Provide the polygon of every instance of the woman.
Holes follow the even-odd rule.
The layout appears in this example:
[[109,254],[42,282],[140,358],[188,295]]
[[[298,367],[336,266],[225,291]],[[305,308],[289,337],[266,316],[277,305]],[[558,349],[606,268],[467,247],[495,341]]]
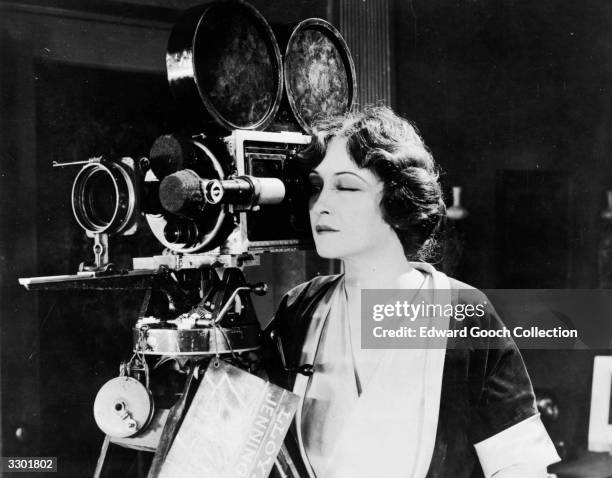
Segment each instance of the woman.
[[[510,338],[447,338],[442,346],[427,345],[420,349],[384,350],[361,348],[361,290],[366,289],[410,289],[438,304],[485,304],[484,314],[469,324],[486,329],[501,329],[504,325],[481,293],[463,283],[450,279],[425,262],[412,262],[425,258],[433,243],[433,237],[446,213],[434,160],[414,128],[387,108],[374,107],[342,117],[325,120],[315,126],[312,145],[304,156],[314,162],[309,178],[312,190],[309,206],[312,231],[319,256],[343,260],[343,275],[316,278],[287,292],[269,329],[279,350],[268,365],[272,380],[302,396],[294,425],[285,443],[301,475],[318,478],[343,477],[466,477],[483,474],[487,477],[547,477],[546,466],[559,458],[537,414],[532,387],[519,352]],[[435,324],[451,331],[468,326],[467,322],[451,319]]]

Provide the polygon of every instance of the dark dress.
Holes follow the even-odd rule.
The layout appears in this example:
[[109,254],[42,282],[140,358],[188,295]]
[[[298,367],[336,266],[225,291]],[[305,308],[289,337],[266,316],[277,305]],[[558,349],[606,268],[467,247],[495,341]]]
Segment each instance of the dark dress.
[[[468,333],[468,338],[448,338],[443,372],[439,416],[433,455],[427,478],[455,478],[482,477],[483,473],[473,445],[506,429],[537,413],[535,398],[530,380],[520,353],[511,338],[471,338]],[[276,342],[271,341],[269,332],[273,330],[281,340],[287,368],[303,365],[299,363],[302,348],[313,312],[324,295],[341,276],[321,276],[294,288],[284,296],[273,319],[265,332],[264,360],[271,381],[289,390],[293,389],[296,373],[283,370]],[[484,316],[469,324],[486,329],[500,329],[504,326],[496,312],[482,293],[469,286],[451,278],[452,304],[467,304],[488,303]],[[286,438],[286,445],[302,476],[308,476],[301,461],[296,438],[295,422]],[[451,328],[467,327],[468,321],[450,320]]]

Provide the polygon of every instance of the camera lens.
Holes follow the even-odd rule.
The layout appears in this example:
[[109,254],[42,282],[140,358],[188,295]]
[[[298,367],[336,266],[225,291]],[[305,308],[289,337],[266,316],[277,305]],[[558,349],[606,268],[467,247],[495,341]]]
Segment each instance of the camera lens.
[[100,227],[106,227],[112,220],[115,213],[115,206],[117,202],[117,196],[114,184],[111,177],[104,170],[99,170],[92,173],[88,180],[84,185],[83,189],[84,207],[86,213],[89,218]]
[[72,207],[75,218],[82,228],[93,233],[105,233],[112,234],[124,231],[132,221],[135,211],[136,196],[133,180],[122,164],[110,161],[102,161],[98,163],[91,163],[81,169],[74,181],[72,191]]
[[163,232],[166,240],[173,244],[191,244],[197,236],[197,228],[194,222],[182,220],[170,220],[166,225]]

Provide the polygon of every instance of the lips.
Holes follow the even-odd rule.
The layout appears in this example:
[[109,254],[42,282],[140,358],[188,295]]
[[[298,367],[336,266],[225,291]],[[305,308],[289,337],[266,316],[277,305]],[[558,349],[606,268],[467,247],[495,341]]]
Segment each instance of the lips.
[[315,227],[315,231],[318,233],[333,232],[339,232],[338,230],[333,228],[329,226],[323,225],[318,225]]

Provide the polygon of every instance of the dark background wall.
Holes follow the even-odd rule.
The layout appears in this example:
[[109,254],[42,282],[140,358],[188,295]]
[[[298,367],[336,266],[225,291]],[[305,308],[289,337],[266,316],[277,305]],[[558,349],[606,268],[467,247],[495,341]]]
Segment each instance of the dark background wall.
[[[513,286],[502,282],[504,271],[497,269],[496,227],[498,223],[495,199],[496,172],[503,170],[563,171],[571,175],[574,185],[570,204],[575,224],[569,234],[572,257],[569,284],[574,287],[593,287],[597,285],[596,264],[599,214],[604,205],[604,190],[610,186],[610,144],[608,130],[610,115],[611,40],[609,26],[611,8],[606,2],[518,1],[501,2],[473,1],[433,1],[396,2],[396,103],[398,110],[416,122],[445,172],[443,179],[448,186],[456,184],[465,187],[464,201],[472,215],[472,227],[479,232],[470,236],[470,252],[464,278],[478,287]],[[522,256],[512,258],[521,266]]]
[[[129,330],[141,298],[136,294],[54,294],[27,293],[15,283],[18,277],[74,272],[79,261],[89,258],[90,244],[73,221],[68,202],[73,171],[51,169],[51,161],[83,159],[102,149],[141,156],[158,134],[173,129],[174,107],[165,83],[164,55],[167,36],[178,10],[200,2],[146,0],[93,2],[75,1],[40,1],[0,2],[0,353],[2,456],[47,455],[64,456],[63,476],[72,476],[95,461],[101,439],[91,415],[91,405],[99,386],[116,373],[118,363],[129,351]],[[470,216],[459,227],[465,239],[456,277],[480,288],[599,288],[597,249],[604,226],[599,217],[607,188],[612,188],[610,153],[612,54],[612,5],[605,1],[561,1],[398,0],[384,3],[388,18],[372,27],[387,38],[390,86],[368,89],[370,102],[379,91],[390,91],[390,104],[415,122],[442,167],[445,192],[460,184]],[[593,351],[525,351],[524,356],[537,389],[551,390],[559,400],[563,415],[557,434],[576,449],[586,446]],[[271,295],[255,304],[264,322],[286,288],[330,267],[310,254],[263,257],[262,266],[247,273],[254,280],[268,280],[273,286]],[[368,11],[348,1],[259,1],[252,2],[270,21],[289,22],[315,16],[356,23]],[[143,231],[112,246],[122,258],[159,252]],[[347,24],[353,49],[358,52],[357,65],[367,71],[368,39],[357,25]],[[359,78],[361,87],[376,84],[380,79],[375,70]],[[26,436],[14,434],[20,427]]]
[[[398,111],[415,122],[444,170],[442,179],[448,193],[453,185],[463,186],[463,202],[471,214],[462,226],[467,239],[458,278],[481,288],[599,288],[597,245],[606,226],[599,216],[605,205],[605,190],[612,187],[612,171],[610,135],[612,62],[611,5],[603,1],[568,2],[560,1],[417,1],[395,2],[395,103]],[[523,351],[535,388],[554,391],[562,410],[558,436],[572,447],[586,447],[593,351]]]

